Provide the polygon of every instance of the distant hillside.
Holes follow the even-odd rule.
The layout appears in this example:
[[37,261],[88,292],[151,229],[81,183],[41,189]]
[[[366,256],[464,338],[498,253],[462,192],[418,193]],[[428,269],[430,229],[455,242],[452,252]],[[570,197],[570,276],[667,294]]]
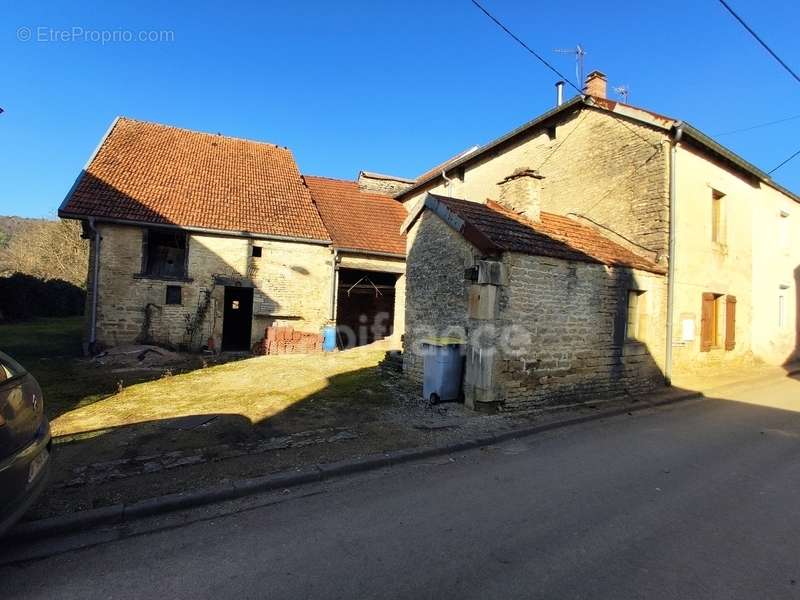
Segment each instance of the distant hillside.
[[23,230],[28,226],[43,223],[52,222],[45,219],[35,219],[13,216],[0,216],[0,247],[7,247],[10,240],[15,234]]
[[22,273],[46,281],[52,279],[60,279],[81,287],[85,285],[88,261],[88,242],[81,238],[81,226],[77,222],[64,220],[32,219],[13,216],[0,216],[0,276],[7,276],[13,273]]

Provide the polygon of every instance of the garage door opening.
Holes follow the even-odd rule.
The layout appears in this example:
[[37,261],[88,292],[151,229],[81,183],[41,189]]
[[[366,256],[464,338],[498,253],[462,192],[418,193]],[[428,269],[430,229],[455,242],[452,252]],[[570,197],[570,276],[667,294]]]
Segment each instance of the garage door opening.
[[398,274],[341,268],[338,273],[337,308],[337,345],[341,349],[365,345],[392,335],[395,315],[395,289]]

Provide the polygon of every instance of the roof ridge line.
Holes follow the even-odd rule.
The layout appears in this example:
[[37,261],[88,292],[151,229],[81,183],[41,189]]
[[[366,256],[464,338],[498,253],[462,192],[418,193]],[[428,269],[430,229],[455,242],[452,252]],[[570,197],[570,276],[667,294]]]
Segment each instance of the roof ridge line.
[[302,177],[308,177],[320,179],[324,179],[333,181],[337,181],[347,183],[357,184],[358,182],[355,180],[344,179],[333,177],[321,175],[308,174],[302,173]]
[[[361,189],[358,181],[341,179],[325,176],[313,175],[309,175],[301,173],[301,176],[305,182],[307,177],[309,178],[349,184],[355,186],[356,190],[355,191],[360,194],[382,198],[386,198],[391,200],[396,201],[395,197],[389,194],[385,194],[375,191]],[[312,192],[311,191],[313,197],[313,190]]]
[[174,130],[216,138],[223,138],[231,140],[239,141],[268,146],[285,150],[291,153],[293,151],[288,146],[280,145],[273,142],[258,140],[225,134],[220,133],[216,133],[167,124],[154,121],[139,119],[123,115],[118,115],[115,120],[118,122],[123,120],[157,127],[161,128]]

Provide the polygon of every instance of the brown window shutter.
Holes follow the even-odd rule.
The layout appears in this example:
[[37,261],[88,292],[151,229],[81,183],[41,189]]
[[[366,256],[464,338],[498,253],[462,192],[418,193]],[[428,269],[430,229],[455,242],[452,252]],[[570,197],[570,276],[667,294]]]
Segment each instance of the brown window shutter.
[[736,342],[735,338],[736,320],[736,305],[737,301],[735,296],[729,295],[726,298],[726,328],[725,349],[728,351],[735,349]]
[[714,295],[710,293],[703,293],[702,298],[701,323],[701,352],[709,352],[715,342],[713,338],[715,329],[714,322]]

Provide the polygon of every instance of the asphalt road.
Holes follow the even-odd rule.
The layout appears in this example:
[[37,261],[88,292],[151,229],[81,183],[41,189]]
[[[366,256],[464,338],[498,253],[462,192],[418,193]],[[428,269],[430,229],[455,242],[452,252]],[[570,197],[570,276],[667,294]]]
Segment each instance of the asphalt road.
[[724,393],[726,400],[702,400],[590,423],[475,451],[309,487],[286,494],[261,497],[261,506],[252,498],[228,514],[207,514],[158,531],[129,531],[130,537],[0,568],[1,598],[367,598],[756,598],[800,598],[800,380],[787,380]]

